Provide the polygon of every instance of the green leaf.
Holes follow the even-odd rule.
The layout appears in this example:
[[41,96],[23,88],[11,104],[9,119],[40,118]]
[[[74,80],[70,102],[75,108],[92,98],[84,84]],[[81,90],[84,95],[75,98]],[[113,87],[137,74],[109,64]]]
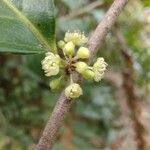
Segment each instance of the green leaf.
[[150,7],[150,1],[147,0],[143,0],[142,3],[143,3],[145,7]]
[[0,0],[0,52],[25,53],[24,54],[42,53],[46,51],[51,51],[55,52],[56,51],[55,38],[55,22],[54,7],[53,0]]

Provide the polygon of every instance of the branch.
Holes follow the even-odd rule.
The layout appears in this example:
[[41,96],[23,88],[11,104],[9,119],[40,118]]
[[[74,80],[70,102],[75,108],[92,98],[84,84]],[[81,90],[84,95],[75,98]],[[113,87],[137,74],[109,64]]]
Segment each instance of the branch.
[[[69,110],[69,109],[71,106],[72,102],[67,99],[64,94],[64,91],[63,91],[57,103],[56,104],[51,116],[49,119],[49,120],[37,145],[35,149],[38,150],[45,150],[52,149],[52,146],[55,139],[57,135],[57,133],[63,122],[65,116]],[[91,56],[90,61],[91,63],[92,58],[93,58],[97,51],[97,49],[102,47],[103,41],[105,39],[108,32],[111,29],[115,22],[122,9],[123,9],[128,1],[129,0],[115,0],[108,11],[103,19],[97,27],[95,31],[89,40],[87,45],[91,52]],[[74,81],[78,81],[78,78],[75,78]]]

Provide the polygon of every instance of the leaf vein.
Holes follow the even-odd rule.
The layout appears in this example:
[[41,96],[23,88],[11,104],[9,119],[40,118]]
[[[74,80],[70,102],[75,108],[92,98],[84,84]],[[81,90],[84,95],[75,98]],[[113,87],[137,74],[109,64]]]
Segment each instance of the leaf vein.
[[8,8],[14,12],[21,22],[23,22],[27,27],[28,28],[29,28],[32,33],[33,31],[33,33],[39,41],[44,48],[48,51],[52,50],[51,49],[50,45],[48,44],[46,40],[40,32],[40,31],[37,30],[37,29],[28,18],[19,11],[12,3],[7,0],[2,0],[4,4],[5,3],[8,7]]

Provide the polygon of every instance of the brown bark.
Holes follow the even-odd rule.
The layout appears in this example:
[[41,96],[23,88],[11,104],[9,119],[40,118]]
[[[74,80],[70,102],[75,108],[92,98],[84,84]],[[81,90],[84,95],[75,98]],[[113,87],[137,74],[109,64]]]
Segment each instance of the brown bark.
[[[57,135],[57,133],[62,124],[64,118],[66,114],[71,106],[71,101],[67,100],[64,94],[64,92],[63,91],[57,103],[56,104],[51,116],[46,126],[40,139],[38,144],[37,144],[35,149],[38,150],[45,150],[52,149],[52,146],[55,139]],[[104,39],[105,39],[108,32],[112,27],[121,11],[124,7],[128,1],[129,0],[115,0],[110,8],[106,14],[104,18],[97,27],[95,31],[89,40],[87,45],[91,52],[91,55],[90,62],[94,56],[99,48],[102,46]],[[77,77],[73,80],[77,81]]]

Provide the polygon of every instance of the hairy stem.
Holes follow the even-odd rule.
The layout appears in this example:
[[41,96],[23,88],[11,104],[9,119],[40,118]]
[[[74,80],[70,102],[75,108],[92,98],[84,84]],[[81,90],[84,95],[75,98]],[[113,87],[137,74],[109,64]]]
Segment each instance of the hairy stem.
[[[52,146],[55,139],[56,139],[57,133],[63,122],[65,116],[72,104],[65,96],[63,91],[57,103],[56,104],[51,116],[49,119],[47,124],[40,139],[38,144],[37,144],[35,149],[38,150],[45,150],[52,149]],[[92,59],[96,53],[98,49],[102,47],[104,39],[105,39],[107,34],[109,31],[113,26],[117,18],[117,17],[128,1],[129,0],[115,0],[111,6],[103,19],[97,27],[96,29],[89,40],[87,45],[91,52],[91,57],[89,61],[91,62]],[[78,77],[73,80],[75,81],[79,80],[78,79]]]

